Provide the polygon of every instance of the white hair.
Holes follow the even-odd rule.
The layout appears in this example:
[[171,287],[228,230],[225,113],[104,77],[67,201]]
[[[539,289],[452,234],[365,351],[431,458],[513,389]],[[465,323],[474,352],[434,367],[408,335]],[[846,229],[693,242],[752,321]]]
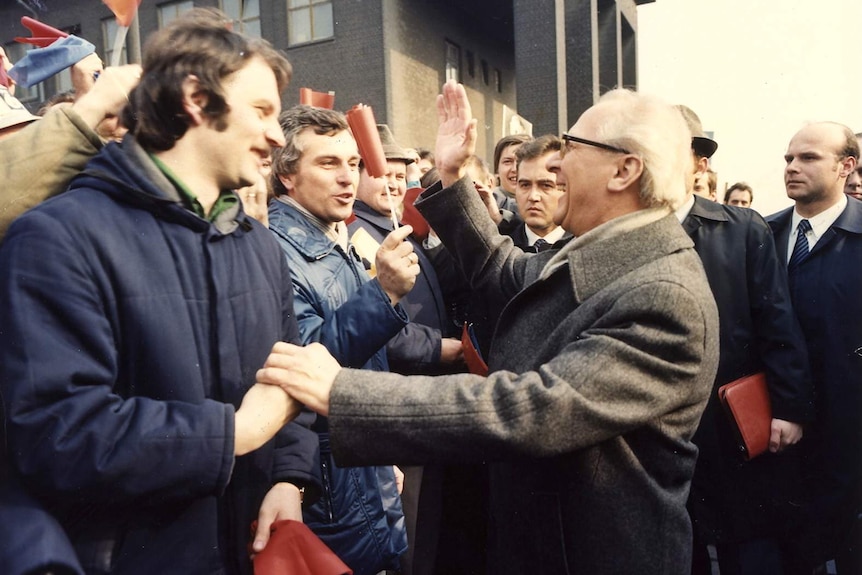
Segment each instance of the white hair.
[[596,134],[601,141],[624,149],[639,156],[643,163],[640,196],[645,206],[651,207],[666,206],[675,211],[686,199],[686,174],[691,171],[691,133],[678,110],[659,98],[623,89],[616,89],[603,94],[596,106],[613,106],[613,110],[603,115]]

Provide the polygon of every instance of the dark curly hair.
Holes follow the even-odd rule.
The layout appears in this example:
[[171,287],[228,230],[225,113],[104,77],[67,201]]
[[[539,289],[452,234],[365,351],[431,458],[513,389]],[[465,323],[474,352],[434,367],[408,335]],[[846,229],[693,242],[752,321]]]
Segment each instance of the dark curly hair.
[[188,129],[190,120],[183,106],[183,81],[191,75],[197,77],[207,102],[202,112],[215,121],[229,112],[222,84],[223,78],[244,68],[251,58],[262,58],[274,72],[279,92],[285,89],[292,75],[292,68],[286,58],[280,54],[265,40],[246,37],[229,29],[230,19],[215,9],[194,9],[187,12],[151,37],[146,44],[143,60],[143,73],[140,83],[131,93],[122,115],[123,123],[147,151],[164,151],[172,148]]

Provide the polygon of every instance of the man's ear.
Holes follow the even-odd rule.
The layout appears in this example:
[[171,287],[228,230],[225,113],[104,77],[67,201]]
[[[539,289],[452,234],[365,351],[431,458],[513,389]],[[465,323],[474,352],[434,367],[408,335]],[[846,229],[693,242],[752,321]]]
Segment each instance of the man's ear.
[[614,192],[623,191],[636,184],[643,172],[643,162],[641,158],[637,156],[628,154],[621,157],[616,164],[616,171],[608,183],[608,190]]
[[847,156],[841,161],[840,166],[840,172],[839,176],[843,178],[847,178],[856,168],[857,164],[857,159],[851,156]]
[[293,175],[277,175],[278,179],[287,191],[289,196],[293,192],[294,188]]
[[206,121],[206,117],[203,111],[208,102],[207,94],[201,89],[200,82],[197,76],[189,74],[182,82],[183,104],[184,110],[191,120],[194,125],[198,125],[202,124]]
[[695,174],[700,175],[706,173],[709,168],[709,159],[705,157],[695,156]]

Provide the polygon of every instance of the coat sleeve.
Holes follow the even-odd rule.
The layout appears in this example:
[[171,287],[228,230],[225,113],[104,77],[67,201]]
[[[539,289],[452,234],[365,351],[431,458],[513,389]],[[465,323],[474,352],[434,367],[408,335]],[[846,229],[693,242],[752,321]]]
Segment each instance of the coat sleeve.
[[341,305],[327,317],[319,300],[325,296],[293,269],[294,306],[298,323],[300,339],[303,344],[318,342],[324,345],[342,366],[360,368],[410,321],[400,304],[394,307],[376,279],[364,283]]
[[461,271],[472,291],[481,291],[491,309],[499,310],[525,285],[528,256],[514,246],[511,238],[500,234],[468,178],[464,178],[449,188],[442,189],[439,183],[424,192],[415,205],[439,236],[454,262],[454,268]]
[[685,420],[692,434],[709,394],[717,365],[717,318],[714,308],[706,307],[702,297],[691,292],[687,287],[671,280],[650,281],[625,291],[577,337],[563,345],[559,353],[536,369],[521,374],[497,371],[484,378],[469,374],[434,377],[373,374],[344,368],[338,375],[332,390],[329,418],[333,452],[339,465],[368,465],[402,461],[406,464],[445,460],[473,462],[522,457],[548,457],[587,448],[639,429],[660,437],[665,425],[674,426]]
[[123,378],[116,336],[104,307],[109,296],[100,292],[82,249],[60,223],[43,212],[32,212],[13,225],[0,250],[0,302],[0,389],[4,401],[11,460],[29,487],[82,501],[130,502],[139,498],[186,501],[193,498],[221,493],[229,481],[234,461],[234,406],[207,399],[199,403],[155,399],[137,396],[124,398],[113,391]]
[[387,357],[391,371],[408,374],[427,373],[439,365],[441,353],[441,331],[428,326],[411,322],[386,344]]
[[809,368],[807,347],[791,303],[784,267],[777,257],[774,239],[768,224],[754,211],[747,233],[747,270],[749,296],[753,325],[757,338],[760,358],[766,373],[774,417],[795,422],[806,422],[814,419],[813,400],[813,390]]
[[102,141],[70,107],[58,106],[50,110],[42,120],[33,122],[21,131],[0,140],[0,181],[4,182],[0,188],[0,241],[5,234],[10,224],[17,216],[48,198],[63,192],[71,180],[102,147]]

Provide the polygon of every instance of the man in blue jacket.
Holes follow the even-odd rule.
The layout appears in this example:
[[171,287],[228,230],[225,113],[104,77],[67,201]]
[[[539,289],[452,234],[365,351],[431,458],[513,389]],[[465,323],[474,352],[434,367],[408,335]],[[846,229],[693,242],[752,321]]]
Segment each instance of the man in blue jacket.
[[[272,183],[277,198],[270,203],[269,224],[290,264],[301,343],[320,342],[346,365],[378,371],[389,371],[385,344],[409,322],[400,300],[414,285],[419,266],[411,245],[405,239],[413,229],[406,225],[386,236],[375,256],[376,277],[371,281],[354,246],[349,242],[345,220],[352,212],[359,175],[359,152],[343,113],[298,105],[284,112],[279,119],[286,144],[274,153]],[[402,509],[392,466],[340,468],[333,463],[329,447],[328,421],[321,419],[312,427],[319,433],[321,470],[325,494],[318,503],[304,510],[305,523],[358,575],[373,575],[385,569],[396,569],[407,544]]]
[[63,525],[86,573],[252,573],[247,545],[262,550],[275,520],[301,518],[302,488],[310,498],[319,490],[314,433],[289,421],[299,413],[299,405],[273,387],[255,384],[255,373],[279,340],[299,341],[287,266],[268,230],[244,214],[232,189],[251,184],[272,148],[284,142],[277,122],[281,91],[290,79],[290,64],[266,43],[228,31],[223,14],[195,9],[161,31],[148,42],[140,84],[130,95],[123,119],[130,132],[121,145],[109,144],[72,183],[69,191],[29,211],[11,226],[0,251],[0,386],[3,395],[11,479],[20,485]]

